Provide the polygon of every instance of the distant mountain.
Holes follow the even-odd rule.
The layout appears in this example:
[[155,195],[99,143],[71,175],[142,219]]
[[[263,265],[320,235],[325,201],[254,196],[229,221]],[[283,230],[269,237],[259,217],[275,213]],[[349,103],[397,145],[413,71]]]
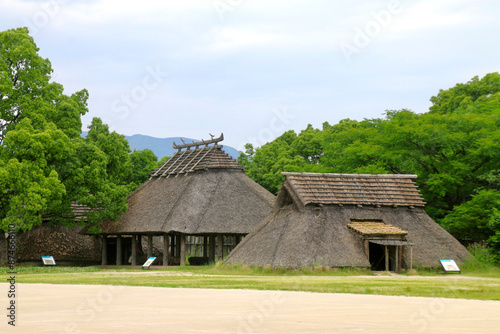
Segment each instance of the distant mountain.
[[[176,150],[172,147],[174,142],[178,144],[182,144],[181,138],[187,143],[191,143],[193,141],[198,141],[200,140],[182,137],[158,138],[139,134],[129,136],[125,136],[129,143],[131,150],[138,150],[151,149],[158,158],[160,159],[166,156],[170,157],[174,154]],[[223,145],[222,141],[223,150],[235,159],[239,156],[239,152],[235,148],[228,146]],[[87,132],[83,132],[82,136],[86,138]]]

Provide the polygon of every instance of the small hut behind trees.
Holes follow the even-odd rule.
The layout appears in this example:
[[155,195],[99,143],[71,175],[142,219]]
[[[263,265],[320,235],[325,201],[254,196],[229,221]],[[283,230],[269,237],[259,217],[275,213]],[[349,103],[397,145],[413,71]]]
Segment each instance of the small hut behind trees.
[[[12,243],[16,248],[15,254],[17,263],[41,263],[41,256],[53,256],[57,264],[68,265],[92,265],[99,264],[101,260],[101,251],[99,239],[95,236],[80,234],[85,229],[80,225],[81,221],[87,221],[87,214],[91,209],[83,205],[72,203],[72,210],[74,222],[74,226],[66,226],[58,224],[53,224],[51,217],[45,217],[42,224],[24,232],[19,231],[15,233],[15,242]],[[5,264],[8,259],[8,248],[5,240],[2,235],[0,238],[0,264]]]
[[336,267],[354,266],[363,267],[370,267],[374,270],[388,270],[395,271],[415,265],[428,267],[439,266],[439,259],[453,259],[460,263],[469,256],[467,250],[452,236],[429,217],[424,209],[425,205],[414,182],[416,175],[321,174],[313,173],[284,173],[285,180],[276,200],[274,208],[264,221],[237,246],[225,260],[230,263],[241,263],[257,266],[288,267],[293,268],[317,265]]
[[127,200],[128,208],[127,212],[115,221],[102,223],[102,264],[125,264],[130,257],[132,266],[138,263],[137,255],[143,237],[147,237],[147,256],[151,256],[153,251],[153,238],[158,236],[160,241],[163,264],[185,264],[187,236],[199,236],[203,242],[203,256],[199,259],[192,259],[202,263],[213,262],[216,255],[222,259],[223,236],[232,236],[239,240],[254,229],[271,210],[275,199],[273,195],[248,177],[240,164],[224,152],[218,143],[223,140],[223,134],[219,138],[178,145],[174,144],[174,148],[178,150],[168,161],[151,173],[151,178],[133,192]]

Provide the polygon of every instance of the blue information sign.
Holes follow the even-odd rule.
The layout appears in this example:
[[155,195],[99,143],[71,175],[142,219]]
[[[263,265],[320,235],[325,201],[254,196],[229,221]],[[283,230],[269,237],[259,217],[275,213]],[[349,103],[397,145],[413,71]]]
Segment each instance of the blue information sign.
[[46,265],[56,265],[55,261],[53,257],[54,256],[42,256],[42,260],[45,266]]
[[454,260],[440,260],[441,264],[443,268],[446,273],[451,272],[456,272],[460,273],[461,272],[458,266],[455,262]]
[[143,264],[142,268],[145,269],[149,269],[153,262],[155,261],[156,257],[151,257]]

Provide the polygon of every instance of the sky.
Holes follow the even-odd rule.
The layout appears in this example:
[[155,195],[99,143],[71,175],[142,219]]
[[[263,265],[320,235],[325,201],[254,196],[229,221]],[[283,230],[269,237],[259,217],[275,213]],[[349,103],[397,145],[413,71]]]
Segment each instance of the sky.
[[0,0],[0,31],[28,26],[42,57],[50,59],[54,71],[53,80],[63,85],[68,95],[83,89],[89,90],[89,112],[82,119],[85,131],[93,117],[100,117],[112,130],[125,135],[141,134],[161,138],[180,136],[198,139],[210,139],[209,134],[226,136],[223,144],[243,150],[245,142],[260,146],[289,130],[300,132],[310,124],[319,129],[325,121],[333,125],[346,118],[358,120],[384,117],[385,110],[410,109],[418,113],[428,112],[430,101],[439,91],[500,70],[500,2],[491,0],[365,0],[338,1],[334,0],[142,0],[50,0],[46,1]]

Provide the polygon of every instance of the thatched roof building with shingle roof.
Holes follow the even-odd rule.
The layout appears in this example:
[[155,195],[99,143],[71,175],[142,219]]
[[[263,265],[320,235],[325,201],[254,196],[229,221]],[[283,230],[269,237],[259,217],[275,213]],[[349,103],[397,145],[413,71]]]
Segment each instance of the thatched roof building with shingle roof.
[[285,180],[276,200],[273,210],[256,229],[250,234],[231,252],[226,261],[232,263],[242,263],[258,266],[289,267],[304,267],[316,264],[335,267],[351,266],[370,267],[375,270],[397,270],[415,265],[430,267],[439,265],[439,259],[450,258],[460,262],[470,255],[467,250],[454,238],[427,215],[424,209],[425,205],[414,181],[417,175],[319,174],[315,173],[284,173]]
[[[171,246],[170,256],[179,258],[182,265],[184,258],[182,249],[185,236],[198,236],[221,239],[223,235],[243,236],[251,232],[271,210],[276,197],[252,180],[245,174],[242,166],[222,150],[223,146],[218,143],[223,139],[222,134],[219,138],[187,144],[173,145],[178,150],[167,162],[151,173],[151,178],[133,192],[127,200],[128,208],[127,212],[115,221],[102,223],[102,235],[107,236],[141,235],[156,236],[163,236]],[[207,246],[211,247],[210,256],[214,260],[213,241]],[[164,262],[169,261],[164,254]],[[217,239],[217,245],[223,243]],[[164,250],[169,247],[165,245]]]

